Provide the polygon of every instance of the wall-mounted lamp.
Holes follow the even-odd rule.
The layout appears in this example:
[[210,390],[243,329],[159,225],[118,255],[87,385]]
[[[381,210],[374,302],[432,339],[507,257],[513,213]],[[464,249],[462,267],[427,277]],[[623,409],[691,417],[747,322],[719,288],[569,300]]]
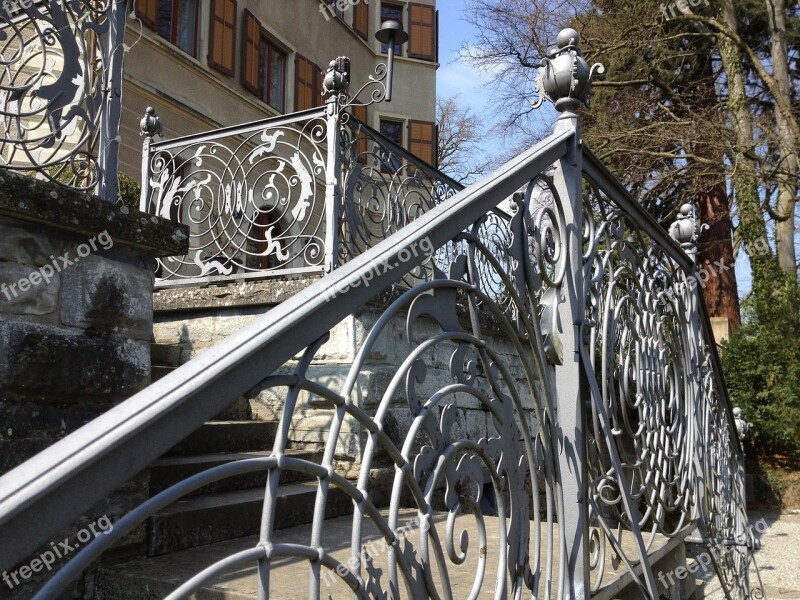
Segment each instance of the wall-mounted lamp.
[[[388,45],[387,63],[380,63],[376,66],[374,74],[369,76],[369,80],[352,96],[348,94],[350,79],[350,60],[346,57],[339,57],[331,62],[323,80],[323,94],[329,101],[338,104],[337,113],[348,107],[357,106],[366,106],[384,101],[391,102],[393,81],[393,69],[395,54],[395,47],[403,44],[408,41],[409,37],[400,22],[393,20],[386,20],[375,34],[376,39],[381,43]],[[357,99],[367,88],[371,88],[368,101]]]
[[388,44],[388,54],[387,65],[388,71],[387,76],[385,102],[391,102],[393,79],[393,68],[395,49],[396,44],[401,45],[408,41],[409,37],[407,32],[405,32],[401,23],[394,20],[386,20],[375,34],[376,39],[383,44]]

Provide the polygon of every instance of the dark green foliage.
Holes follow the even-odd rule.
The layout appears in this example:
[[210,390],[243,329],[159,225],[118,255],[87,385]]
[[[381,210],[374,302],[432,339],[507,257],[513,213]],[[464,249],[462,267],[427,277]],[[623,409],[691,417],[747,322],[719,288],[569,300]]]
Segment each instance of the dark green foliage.
[[119,186],[119,202],[132,209],[138,210],[140,200],[141,186],[135,179],[123,173],[120,173],[118,178]]
[[800,315],[786,303],[779,300],[782,295],[776,293],[772,308],[766,311],[763,305],[756,310],[752,298],[747,304],[747,314],[744,325],[723,345],[722,358],[732,404],[743,409],[746,420],[753,423],[751,447],[760,457],[773,459],[794,467],[800,466]]

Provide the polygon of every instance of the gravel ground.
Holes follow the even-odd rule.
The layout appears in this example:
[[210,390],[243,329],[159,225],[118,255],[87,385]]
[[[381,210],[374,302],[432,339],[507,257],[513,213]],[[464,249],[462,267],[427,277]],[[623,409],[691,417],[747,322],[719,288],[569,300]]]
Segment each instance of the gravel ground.
[[[770,600],[781,600],[800,599],[800,510],[790,513],[764,512],[750,511],[750,521],[755,525],[763,518],[768,529],[761,535],[762,548],[755,554],[766,598]],[[709,574],[704,577],[707,581],[705,598],[709,600],[724,600],[725,596],[716,577]]]

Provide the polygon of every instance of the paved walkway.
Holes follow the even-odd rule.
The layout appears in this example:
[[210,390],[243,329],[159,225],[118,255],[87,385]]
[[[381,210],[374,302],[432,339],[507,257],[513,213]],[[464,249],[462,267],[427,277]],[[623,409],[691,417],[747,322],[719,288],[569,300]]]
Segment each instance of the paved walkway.
[[[768,527],[761,537],[762,547],[756,554],[756,559],[760,572],[766,598],[770,600],[800,600],[800,514],[780,514],[776,512],[766,512],[750,511],[750,521],[755,524],[763,517]],[[715,577],[707,583],[705,597],[709,600],[724,600],[724,596]]]

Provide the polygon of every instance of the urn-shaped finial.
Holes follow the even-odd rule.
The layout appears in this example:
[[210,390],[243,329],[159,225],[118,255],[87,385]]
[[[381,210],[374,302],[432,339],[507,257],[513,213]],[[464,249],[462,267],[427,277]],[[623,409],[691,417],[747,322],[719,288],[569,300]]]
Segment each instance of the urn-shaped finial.
[[675,241],[679,243],[684,251],[691,256],[695,255],[697,251],[696,244],[701,232],[709,226],[705,224],[701,225],[697,222],[694,211],[694,207],[690,203],[685,203],[681,207],[675,221],[670,227],[669,234]]
[[152,139],[156,135],[162,135],[163,127],[160,118],[156,114],[155,107],[146,107],[145,115],[140,122],[140,135],[142,135]]
[[595,76],[605,72],[605,67],[599,63],[589,66],[579,50],[580,36],[576,29],[568,28],[561,31],[557,38],[557,47],[548,52],[548,57],[542,59],[536,86],[539,97],[538,102],[531,104],[535,108],[539,107],[545,98],[549,99],[559,112],[575,112],[580,105],[588,107],[591,84]]
[[323,81],[323,94],[326,98],[332,95],[340,95],[346,93],[350,82],[350,59],[346,57],[339,57],[330,62]]

